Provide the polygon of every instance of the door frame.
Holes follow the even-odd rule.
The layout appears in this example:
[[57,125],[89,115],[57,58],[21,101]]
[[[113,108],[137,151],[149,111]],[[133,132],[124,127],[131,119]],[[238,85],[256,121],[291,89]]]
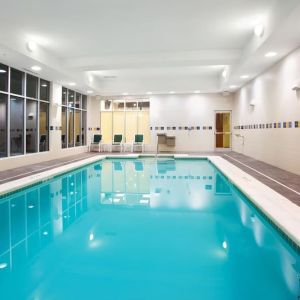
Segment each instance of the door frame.
[[[214,110],[214,130],[215,128],[214,135],[214,150],[217,152],[228,152],[232,151],[232,110]],[[229,113],[230,115],[230,147],[228,148],[217,148],[216,145],[216,117],[217,113]]]

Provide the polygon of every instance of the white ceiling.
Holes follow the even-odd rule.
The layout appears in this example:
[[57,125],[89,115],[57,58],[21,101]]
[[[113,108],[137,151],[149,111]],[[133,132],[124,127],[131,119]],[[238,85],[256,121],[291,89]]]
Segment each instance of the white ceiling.
[[[300,0],[176,0],[112,0],[108,1],[98,0],[60,0],[42,1],[32,0],[26,1],[12,0],[8,1],[0,0],[2,11],[0,22],[0,61],[22,68],[29,68],[34,63],[42,66],[41,76],[66,84],[71,81],[75,81],[79,90],[93,89],[95,94],[108,95],[119,95],[125,92],[131,94],[143,94],[149,91],[156,93],[166,93],[171,90],[181,93],[191,92],[198,90],[205,92],[217,92],[228,89],[231,84],[240,86],[246,82],[240,79],[241,74],[249,74],[251,79],[291,51],[300,45]],[[265,25],[264,37],[255,37],[252,30],[257,22]],[[29,52],[25,45],[28,40],[34,40],[38,45],[36,52]],[[280,53],[276,58],[266,59],[264,53],[271,50]],[[221,76],[224,67],[228,67],[229,73],[228,78],[224,81]]]

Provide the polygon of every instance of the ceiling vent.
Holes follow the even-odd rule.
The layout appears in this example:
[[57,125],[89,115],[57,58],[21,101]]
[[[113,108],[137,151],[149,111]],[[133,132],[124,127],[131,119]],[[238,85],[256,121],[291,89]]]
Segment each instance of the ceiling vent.
[[228,91],[223,91],[222,95],[225,97],[231,96],[229,95],[232,94]]
[[117,77],[113,75],[107,75],[102,77],[105,79],[114,79]]

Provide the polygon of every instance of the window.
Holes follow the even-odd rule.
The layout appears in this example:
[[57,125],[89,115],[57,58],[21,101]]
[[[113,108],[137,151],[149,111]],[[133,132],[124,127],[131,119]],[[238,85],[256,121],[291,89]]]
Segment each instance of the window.
[[62,90],[62,105],[67,105],[67,89],[63,87]]
[[24,112],[24,99],[19,97],[11,96],[10,99],[10,152],[11,156],[23,154],[24,152],[24,124],[23,120]]
[[49,150],[49,118],[50,82],[32,75],[4,65],[0,63],[0,157],[13,156]]
[[37,99],[38,83],[38,78],[34,76],[27,74],[26,92],[26,96],[32,98]]
[[41,79],[40,82],[40,100],[47,101],[49,102],[50,98],[50,82],[49,82],[45,80]]
[[26,105],[26,153],[32,153],[37,152],[37,114],[38,102],[35,100],[28,100],[27,98]]
[[75,130],[75,146],[81,146],[81,139],[82,141],[81,132],[81,112],[79,110],[75,110],[75,118],[74,122]]
[[4,157],[7,156],[7,95],[3,94],[0,93],[0,157]]
[[66,107],[62,107],[62,134],[61,136],[62,148],[67,148],[67,109]]
[[86,145],[86,114],[87,100],[87,96],[74,91],[63,87],[62,90],[62,134],[61,138],[62,148],[68,148],[76,146]]
[[0,91],[2,91],[7,92],[8,90],[8,68],[9,70],[8,66],[6,66],[2,64],[0,64]]
[[49,107],[48,103],[42,102],[40,102],[39,119],[40,119],[39,126],[39,135],[40,133],[39,140],[39,146],[40,152],[48,151],[49,149],[49,132],[48,128],[49,120]]
[[14,94],[21,95],[23,95],[24,89],[24,73],[18,70],[14,69],[11,68],[10,75],[11,80],[10,85],[10,92]]
[[101,114],[100,118],[101,126],[101,133],[103,137],[103,143],[112,143],[113,135],[118,134],[122,134],[124,137],[124,142],[129,143],[133,142],[136,134],[144,134],[144,143],[150,143],[150,104],[149,100],[145,99],[138,99],[134,100],[107,100],[101,101]]
[[69,108],[68,111],[68,147],[73,147],[74,145],[74,109]]

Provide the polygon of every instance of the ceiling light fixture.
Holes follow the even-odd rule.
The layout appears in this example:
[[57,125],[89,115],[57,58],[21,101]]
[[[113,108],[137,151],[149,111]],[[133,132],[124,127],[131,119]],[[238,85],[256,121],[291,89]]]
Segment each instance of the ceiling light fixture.
[[247,75],[243,75],[239,78],[243,79],[247,79],[251,76]]
[[195,90],[194,92],[195,94],[199,94],[200,92],[200,90]]
[[85,93],[90,94],[94,93],[93,92],[92,90],[89,90]]
[[76,86],[76,83],[75,82],[71,82],[70,81],[69,86]]
[[173,91],[168,92],[171,94],[172,94],[176,93]]
[[37,46],[37,45],[34,41],[30,40],[32,41],[28,41],[27,44],[27,48],[30,52],[34,52],[36,50]]
[[123,95],[126,96],[129,94],[126,92],[124,92]]
[[222,73],[222,77],[225,78],[227,77],[227,69],[224,69]]
[[235,85],[230,85],[229,87],[230,89],[234,89],[238,87]]
[[150,92],[145,93],[148,95],[151,95],[153,93],[149,91]]
[[257,24],[256,26],[255,24],[254,30],[254,34],[258,37],[262,37],[264,33],[264,25],[262,24]]
[[269,57],[268,58],[277,56],[277,53],[275,52],[269,52],[265,54],[265,57]]
[[43,69],[39,66],[35,66],[37,65],[33,66],[32,65],[31,70],[36,71],[40,71]]
[[47,84],[42,84],[41,87],[47,87]]
[[0,69],[0,73],[6,73],[7,71],[3,69]]

